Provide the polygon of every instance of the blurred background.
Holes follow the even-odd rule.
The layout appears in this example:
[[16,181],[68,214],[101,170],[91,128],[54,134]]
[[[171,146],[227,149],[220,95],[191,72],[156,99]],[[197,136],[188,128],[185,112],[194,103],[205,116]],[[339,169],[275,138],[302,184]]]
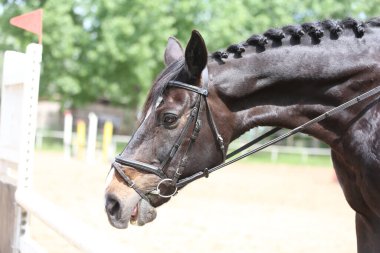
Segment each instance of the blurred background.
[[[187,252],[192,249],[201,252],[341,252],[355,252],[354,218],[335,179],[326,145],[306,135],[297,135],[248,160],[233,166],[208,180],[201,180],[185,189],[180,195],[160,210],[157,221],[141,228],[133,228],[123,231],[115,230],[108,224],[103,210],[102,197],[103,185],[110,159],[125,145],[134,129],[137,116],[154,79],[163,67],[163,55],[168,37],[174,35],[185,45],[193,28],[199,30],[203,36],[210,52],[244,40],[253,34],[262,33],[270,28],[328,18],[340,19],[348,16],[364,20],[380,15],[380,0],[353,1],[341,0],[300,1],[296,0],[211,0],[191,1],[169,0],[150,1],[146,0],[43,0],[39,1],[5,0],[0,3],[0,51],[11,50],[24,51],[27,44],[38,41],[35,36],[9,25],[9,18],[40,8],[44,9],[43,59],[40,87],[35,178],[35,189],[65,208],[70,213],[120,239],[127,247],[140,248],[139,252]],[[52,252],[78,252],[60,239],[36,220],[32,222],[34,237]],[[92,112],[96,117],[95,164],[91,164],[84,156]],[[62,155],[65,148],[64,134],[65,118],[71,114],[72,136],[67,146],[70,159]],[[251,139],[266,128],[257,128],[244,135],[232,148]],[[107,122],[112,124],[110,137],[105,141],[104,135]]]
[[[9,25],[9,18],[40,8],[44,8],[43,65],[40,89],[40,100],[45,107],[45,113],[56,112],[60,116],[49,115],[50,119],[40,120],[39,129],[60,130],[64,110],[71,110],[75,118],[81,117],[89,111],[99,112],[99,124],[103,123],[105,118],[113,120],[115,133],[130,134],[135,126],[136,116],[154,79],[163,67],[163,54],[168,37],[175,35],[184,45],[188,40],[192,29],[198,29],[203,36],[210,52],[247,39],[250,35],[260,33],[272,27],[280,27],[290,24],[334,18],[354,17],[364,20],[380,14],[380,0],[367,1],[329,0],[314,1],[282,0],[263,1],[259,0],[210,0],[190,1],[168,0],[151,1],[141,0],[69,0],[65,1],[53,0],[28,1],[20,0],[6,0],[0,3],[0,50],[12,50],[23,51],[28,43],[37,39],[32,35]],[[102,116],[102,110],[107,111]]]

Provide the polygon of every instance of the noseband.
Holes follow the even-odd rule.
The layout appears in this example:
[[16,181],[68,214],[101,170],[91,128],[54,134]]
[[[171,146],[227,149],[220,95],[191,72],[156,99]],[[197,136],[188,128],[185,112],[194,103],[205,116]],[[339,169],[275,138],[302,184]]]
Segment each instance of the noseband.
[[[169,198],[173,196],[177,193],[178,188],[182,187],[185,185],[180,178],[188,162],[188,154],[197,138],[202,127],[202,123],[200,116],[204,110],[206,111],[209,124],[220,149],[224,161],[226,156],[223,138],[219,133],[207,101],[208,91],[208,73],[207,68],[202,72],[202,84],[200,88],[196,86],[177,81],[169,81],[167,87],[172,87],[184,89],[196,93],[197,96],[195,104],[191,109],[190,113],[184,126],[166,158],[162,162],[159,167],[139,161],[122,157],[122,154],[116,156],[111,168],[114,168],[123,179],[129,187],[133,188],[144,200],[150,202],[147,194],[157,195],[163,198]],[[135,185],[134,181],[125,174],[123,170],[123,166],[129,166],[141,171],[157,175],[161,180],[157,185],[155,190],[148,192],[144,192]],[[192,124],[193,126],[193,130],[189,138],[189,142],[185,148],[185,152],[173,176],[169,177],[164,171],[170,163],[181,146],[184,146],[185,137],[188,136]],[[171,187],[171,192],[163,194],[163,185]],[[203,173],[207,173],[206,169]]]

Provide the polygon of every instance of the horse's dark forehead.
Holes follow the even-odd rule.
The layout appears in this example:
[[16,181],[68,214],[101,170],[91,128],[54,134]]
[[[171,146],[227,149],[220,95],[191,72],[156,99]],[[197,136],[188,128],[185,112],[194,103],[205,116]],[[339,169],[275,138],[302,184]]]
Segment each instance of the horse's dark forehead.
[[164,91],[165,91],[167,85],[170,80],[175,80],[179,74],[183,69],[184,65],[184,60],[185,59],[181,58],[180,59],[174,62],[168,66],[161,72],[153,83],[153,84],[148,94],[147,98],[145,102],[141,116],[140,121],[144,119],[146,117],[147,113],[151,107],[157,104],[158,99],[162,96]]

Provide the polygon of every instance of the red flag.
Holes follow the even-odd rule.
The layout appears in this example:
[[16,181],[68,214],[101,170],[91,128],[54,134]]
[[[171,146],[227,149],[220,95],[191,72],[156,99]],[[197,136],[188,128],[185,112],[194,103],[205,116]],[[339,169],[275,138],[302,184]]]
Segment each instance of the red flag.
[[42,21],[43,9],[39,9],[19,16],[14,17],[10,19],[10,24],[38,35],[39,37],[39,42],[41,45],[42,41]]

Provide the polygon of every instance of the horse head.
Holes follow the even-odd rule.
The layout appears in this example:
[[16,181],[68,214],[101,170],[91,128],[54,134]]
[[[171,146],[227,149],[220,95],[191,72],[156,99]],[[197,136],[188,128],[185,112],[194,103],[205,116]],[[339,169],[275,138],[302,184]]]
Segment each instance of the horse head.
[[208,78],[207,67],[208,55],[206,46],[202,37],[197,31],[193,31],[184,53],[179,42],[174,38],[169,38],[164,56],[165,68],[157,78],[152,87],[145,103],[139,126],[123,151],[114,162],[108,176],[106,190],[106,210],[110,223],[117,228],[126,228],[129,222],[132,224],[143,225],[154,220],[156,216],[155,208],[167,202],[184,185],[178,184],[179,180],[190,176],[209,167],[220,163],[224,160],[225,152],[222,139],[223,129],[219,132],[211,112],[211,107],[217,106],[217,102],[212,100],[213,94],[208,88]]

